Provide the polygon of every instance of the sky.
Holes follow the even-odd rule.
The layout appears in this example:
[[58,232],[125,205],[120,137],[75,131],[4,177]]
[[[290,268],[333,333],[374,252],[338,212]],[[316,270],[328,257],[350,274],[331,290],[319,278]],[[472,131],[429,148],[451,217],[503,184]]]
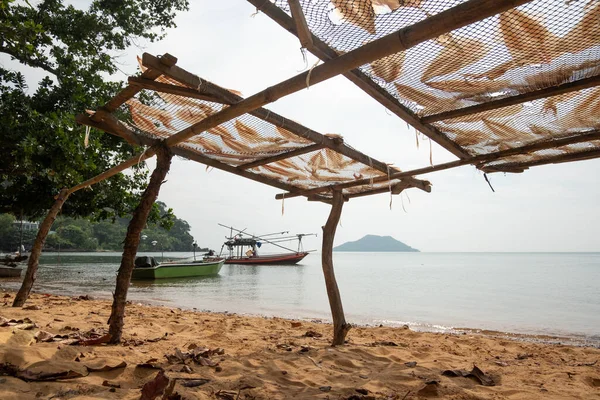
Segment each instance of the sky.
[[[367,234],[388,235],[424,252],[499,252],[600,251],[600,190],[599,159],[572,163],[535,167],[520,174],[488,174],[495,191],[490,189],[481,172],[470,165],[417,177],[432,182],[431,194],[412,188],[393,198],[390,210],[390,194],[383,194],[353,199],[345,204],[334,245],[356,240]],[[177,16],[178,27],[168,31],[167,37],[159,43],[147,43],[119,56],[121,70],[132,76],[137,70],[136,56],[146,52],[157,55],[168,52],[178,58],[177,65],[221,86],[240,91],[246,97],[306,70],[317,61],[311,55],[304,61],[298,40],[261,12],[255,15],[255,9],[244,0],[199,1],[192,0],[190,10]],[[187,221],[199,246],[219,250],[228,231],[216,224],[231,225],[257,235],[283,231],[294,233],[318,233],[317,237],[305,237],[305,249],[321,248],[322,230],[330,210],[330,205],[307,201],[303,196],[282,201],[274,198],[281,190],[180,158],[175,158],[159,196],[179,217]],[[373,157],[406,170],[429,166],[429,142],[415,143],[415,131],[345,78],[337,77],[286,97],[266,107],[321,133],[342,134],[346,143]],[[451,161],[456,158],[435,143],[432,147],[433,164]],[[0,56],[0,62],[9,66],[10,61]],[[155,164],[151,160],[147,165],[151,170]]]

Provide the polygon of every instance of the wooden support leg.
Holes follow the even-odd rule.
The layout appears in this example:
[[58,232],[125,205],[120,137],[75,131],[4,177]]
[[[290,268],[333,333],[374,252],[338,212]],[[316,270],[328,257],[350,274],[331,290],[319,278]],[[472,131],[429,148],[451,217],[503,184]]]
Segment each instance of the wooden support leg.
[[156,146],[157,163],[156,167],[152,174],[148,185],[141,198],[140,203],[136,208],[133,213],[132,219],[129,224],[124,244],[124,249],[120,266],[117,277],[115,290],[109,324],[110,343],[119,343],[121,339],[124,322],[124,315],[127,295],[132,273],[134,266],[134,262],[140,240],[140,234],[145,225],[152,206],[158,195],[162,184],[170,168],[170,163],[172,158],[172,154],[169,148],[164,146]]
[[333,197],[332,208],[328,219],[323,229],[322,260],[322,266],[333,320],[334,332],[332,346],[335,346],[344,344],[345,338],[352,325],[346,324],[342,303],[334,272],[332,254],[333,243],[337,226],[340,218],[344,201],[341,191],[335,191]]
[[54,204],[51,208],[46,217],[40,226],[28,261],[28,265],[24,279],[20,288],[15,298],[12,307],[22,307],[28,298],[29,295],[36,278],[39,261],[40,256],[48,234],[55,220],[57,215],[70,193],[68,189],[62,189],[58,195]]

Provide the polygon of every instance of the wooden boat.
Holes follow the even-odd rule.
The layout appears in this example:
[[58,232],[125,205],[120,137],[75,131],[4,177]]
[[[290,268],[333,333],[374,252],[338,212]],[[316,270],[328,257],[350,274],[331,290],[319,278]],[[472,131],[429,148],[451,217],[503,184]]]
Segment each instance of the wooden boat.
[[[302,250],[302,238],[313,234],[301,234],[272,238],[273,235],[283,235],[289,232],[280,232],[258,236],[249,234],[231,227],[220,224],[219,225],[230,229],[230,236],[225,238],[228,240],[223,244],[221,251],[226,247],[229,254],[225,256],[225,264],[260,265],[291,265],[296,264],[307,256],[310,252]],[[289,251],[285,253],[273,254],[259,254],[258,250],[264,242]],[[282,246],[278,243],[291,240],[298,240],[298,248],[295,250]]]
[[21,255],[20,253],[5,255],[0,258],[0,277],[21,277],[22,268],[19,266],[24,264],[22,263],[29,257],[26,255]]
[[217,275],[219,272],[225,260],[221,258],[217,258],[209,261],[202,260],[194,261],[177,261],[158,263],[151,257],[138,257],[135,261],[135,267],[132,274],[132,279],[137,280],[141,280],[190,277]]
[[22,272],[22,268],[17,267],[5,266],[0,266],[0,278],[9,277],[20,277]]

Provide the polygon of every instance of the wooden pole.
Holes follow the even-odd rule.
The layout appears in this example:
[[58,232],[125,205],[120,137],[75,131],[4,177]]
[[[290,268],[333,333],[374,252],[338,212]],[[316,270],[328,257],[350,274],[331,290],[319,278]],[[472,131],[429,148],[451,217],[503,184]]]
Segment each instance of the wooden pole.
[[312,35],[309,29],[299,0],[288,0],[293,19],[295,24],[296,30],[297,35],[303,48],[307,48],[313,46]]
[[32,287],[36,279],[40,256],[47,236],[62,206],[70,194],[68,189],[62,189],[56,198],[55,202],[40,226],[28,261],[28,265],[24,279],[20,288],[13,302],[13,307],[22,307],[28,298]]
[[172,157],[170,149],[166,146],[156,146],[157,161],[157,165],[151,176],[149,183],[141,198],[140,203],[133,212],[132,218],[128,226],[121,263],[116,280],[116,284],[111,313],[109,320],[109,327],[110,343],[119,343],[121,339],[124,322],[125,308],[127,295],[132,273],[134,266],[134,262],[140,239],[141,232],[145,225],[151,209],[159,193],[162,184],[169,170]]
[[352,325],[346,323],[341,298],[335,276],[332,255],[333,243],[337,226],[339,222],[344,201],[343,194],[339,191],[333,192],[332,208],[328,219],[323,229],[322,256],[322,267],[333,320],[334,330],[332,346],[343,345],[347,334]]
[[560,85],[500,99],[441,113],[423,117],[422,122],[427,124],[444,120],[475,114],[500,108],[532,101],[543,98],[555,96],[600,85],[600,75],[566,83]]

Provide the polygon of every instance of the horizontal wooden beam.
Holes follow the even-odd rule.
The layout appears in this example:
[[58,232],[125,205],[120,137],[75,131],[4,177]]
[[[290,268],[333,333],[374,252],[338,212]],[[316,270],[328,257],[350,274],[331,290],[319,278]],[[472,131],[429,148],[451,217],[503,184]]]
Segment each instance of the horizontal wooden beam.
[[592,87],[600,85],[600,75],[592,77],[566,83],[556,86],[526,93],[497,100],[487,102],[480,104],[423,117],[421,121],[427,124],[444,120],[470,115],[514,105],[536,100],[543,98],[555,96]]
[[209,102],[224,103],[212,96],[200,93],[198,90],[186,87],[178,86],[154,81],[154,80],[136,77],[129,77],[128,80],[129,84],[133,86],[139,86],[143,88],[159,92],[182,96],[207,101]]
[[348,199],[367,196],[384,193],[390,193],[390,192],[394,195],[398,195],[404,190],[411,187],[407,181],[403,181],[393,185],[391,188],[387,187],[369,190],[358,193],[350,193],[345,195]]
[[171,136],[164,141],[169,148],[192,137],[288,95],[303,89],[309,84],[314,85],[351,70],[367,63],[413,47],[421,43],[488,17],[526,3],[531,0],[469,0],[419,22],[382,37],[330,60],[326,61],[322,64],[259,92],[214,114]]
[[[426,174],[470,164],[478,165],[478,168],[486,170],[482,166],[484,163],[515,155],[525,154],[546,149],[557,148],[568,145],[596,140],[600,140],[600,130],[595,130],[590,132],[557,139],[548,140],[497,152],[476,156],[466,160],[458,160],[433,166],[426,167],[409,171],[391,174],[390,179],[397,179]],[[276,199],[287,198],[298,196],[306,196],[334,190],[339,190],[347,188],[369,184],[370,182],[377,183],[388,181],[388,176],[369,179],[363,179],[345,183],[337,184],[296,192],[281,194],[276,194]]]
[[309,153],[315,151],[323,149],[324,145],[320,143],[316,143],[312,145],[290,151],[284,152],[280,154],[273,156],[257,160],[256,161],[241,165],[236,168],[239,170],[246,170],[250,169],[282,160],[293,157]]
[[288,0],[289,7],[294,21],[297,33],[302,47],[306,48],[313,46],[312,35],[309,29],[299,0]]
[[491,173],[494,172],[512,172],[514,171],[521,172],[529,167],[568,162],[580,161],[598,158],[600,157],[600,149],[596,148],[591,148],[593,149],[572,153],[564,154],[542,159],[523,162],[508,163],[503,165],[494,165],[487,167],[481,169],[485,172]]

